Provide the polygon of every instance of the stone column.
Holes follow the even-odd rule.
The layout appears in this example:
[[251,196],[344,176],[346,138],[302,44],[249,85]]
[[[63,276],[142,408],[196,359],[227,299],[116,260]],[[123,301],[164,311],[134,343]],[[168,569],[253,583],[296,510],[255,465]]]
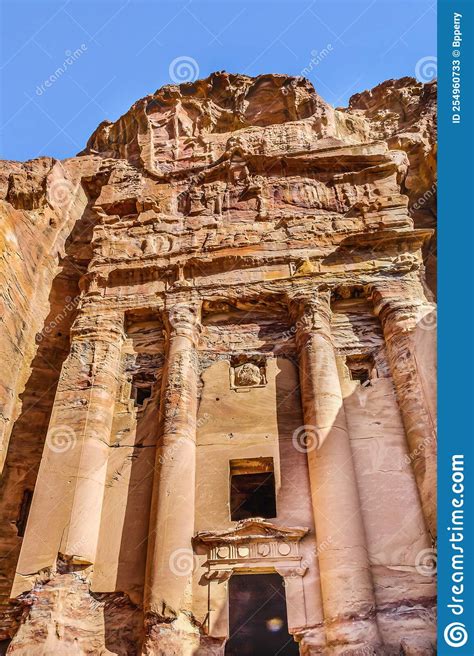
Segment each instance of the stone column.
[[59,552],[71,563],[86,565],[94,563],[98,542],[110,438],[118,382],[123,334],[123,313],[104,310],[98,315],[80,314],[72,327],[70,352],[62,367],[25,536],[22,547],[14,589],[16,594],[28,587],[28,577],[20,573],[33,572],[53,565]]
[[421,286],[413,281],[391,280],[370,285],[369,292],[373,302],[375,314],[379,317],[383,329],[389,362],[407,438],[411,461],[418,487],[427,528],[434,539],[436,535],[436,383],[435,359],[436,355],[436,318],[434,306],[426,301]]
[[185,648],[186,640],[178,635],[181,628],[171,629],[170,622],[179,616],[183,617],[182,611],[191,610],[187,594],[193,569],[194,557],[192,542],[194,531],[197,402],[198,392],[198,367],[197,344],[199,335],[200,302],[180,300],[166,310],[166,319],[168,340],[166,361],[162,384],[160,415],[160,434],[156,453],[155,476],[150,521],[145,594],[145,609],[147,617],[147,636],[143,654],[181,653]]
[[315,525],[327,642],[337,653],[350,653],[354,650],[371,649],[381,643],[375,618],[375,605],[372,579],[368,559],[365,534],[356,477],[330,328],[330,295],[328,291],[315,290],[309,295],[292,297],[290,308],[296,320],[296,338],[299,357],[300,383],[305,425],[296,437],[305,436]]
[[119,381],[122,346],[124,337],[123,322],[123,312],[111,313],[104,312],[98,319],[94,318],[92,324],[87,316],[79,317],[73,330],[73,338],[77,345],[76,353],[80,354],[82,344],[91,349],[90,376],[90,386],[84,395],[84,402],[77,414],[76,432],[78,436],[80,453],[69,525],[62,547],[62,553],[73,562],[84,564],[92,564],[95,560],[98,542],[112,426]]

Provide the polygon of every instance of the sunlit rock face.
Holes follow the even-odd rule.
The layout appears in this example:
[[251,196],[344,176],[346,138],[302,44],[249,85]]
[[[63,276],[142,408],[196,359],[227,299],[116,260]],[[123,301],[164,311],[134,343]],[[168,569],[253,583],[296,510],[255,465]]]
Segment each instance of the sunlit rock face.
[[[435,654],[435,334],[435,86],[404,77],[352,96],[348,108],[334,109],[318,96],[308,80],[280,75],[249,77],[221,72],[193,83],[165,87],[141,100],[116,122],[102,122],[78,156],[61,162],[50,158],[0,164],[1,225],[0,422],[2,479],[0,541],[1,649],[10,655],[93,654],[185,656],[213,654],[326,654]],[[261,610],[268,595],[268,614]]]

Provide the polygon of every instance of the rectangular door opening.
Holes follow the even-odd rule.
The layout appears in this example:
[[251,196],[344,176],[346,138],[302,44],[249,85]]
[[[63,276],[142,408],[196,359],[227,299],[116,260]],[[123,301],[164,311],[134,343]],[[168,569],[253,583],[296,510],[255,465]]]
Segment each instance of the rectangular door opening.
[[282,577],[277,574],[248,574],[244,575],[234,574],[229,581],[229,637],[225,649],[225,656],[296,656],[300,653],[298,645],[288,631],[287,612],[285,590]]

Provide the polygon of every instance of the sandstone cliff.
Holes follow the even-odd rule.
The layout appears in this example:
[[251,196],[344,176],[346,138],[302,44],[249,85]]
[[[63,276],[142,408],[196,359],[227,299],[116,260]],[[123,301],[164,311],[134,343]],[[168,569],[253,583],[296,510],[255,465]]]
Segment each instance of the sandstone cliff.
[[[200,336],[198,340],[195,389],[205,433],[217,411],[205,404],[220,398],[224,363],[234,372],[251,352],[253,373],[269,391],[266,404],[257,400],[255,422],[271,408],[271,364],[261,364],[267,351],[281,356],[288,381],[293,379],[298,343],[291,323],[303,312],[295,295],[315,288],[328,290],[333,313],[331,323],[353,453],[368,432],[383,451],[368,468],[357,455],[350,477],[361,498],[369,561],[371,598],[360,606],[335,591],[335,607],[361,621],[359,629],[341,628],[334,616],[324,615],[322,598],[315,591],[303,623],[289,626],[303,654],[341,653],[344,640],[364,649],[363,634],[371,635],[378,653],[429,654],[433,648],[433,580],[420,573],[415,561],[421,552],[430,552],[435,523],[433,348],[433,294],[435,289],[436,147],[436,86],[406,78],[390,80],[352,97],[346,109],[329,106],[305,79],[266,74],[256,78],[220,72],[193,83],[166,86],[135,103],[119,120],[102,122],[79,155],[61,162],[50,158],[0,164],[0,308],[0,453],[3,466],[0,539],[2,555],[0,637],[12,641],[8,654],[139,654],[146,633],[143,654],[222,654],[222,628],[208,628],[199,591],[159,618],[169,628],[155,631],[146,600],[145,565],[154,487],[150,455],[161,439],[153,433],[153,404],[165,374],[166,345],[162,335],[174,321],[155,319],[173,303],[199,304]],[[74,449],[51,448],[51,438],[67,443],[69,434],[87,433],[79,414],[94,389],[94,357],[87,340],[106,330],[119,314],[125,316],[124,343],[115,371],[109,351],[102,357],[111,370],[106,386],[117,386],[107,445],[126,435],[124,448],[110,449],[98,516],[94,558],[70,557],[64,532],[72,522],[83,462]],[[383,519],[394,485],[416,516],[401,533]],[[309,531],[301,549],[317,549],[312,516],[319,517],[313,503],[300,508]],[[362,402],[353,371],[368,370],[373,380]],[[407,462],[396,474],[382,438],[389,434],[398,458]],[[125,466],[135,459],[135,478],[142,486],[136,498]],[[150,403],[137,412],[137,389],[152,389]],[[320,589],[319,572],[310,566],[304,585]],[[108,506],[128,508],[118,520],[106,520]],[[305,417],[279,418],[279,426],[308,424]],[[216,389],[205,372],[212,364],[220,382]],[[165,388],[157,406],[169,401]],[[415,349],[419,368],[411,370]],[[35,490],[27,529],[25,519]],[[393,511],[401,522],[404,508]],[[372,393],[372,411],[364,406]]]

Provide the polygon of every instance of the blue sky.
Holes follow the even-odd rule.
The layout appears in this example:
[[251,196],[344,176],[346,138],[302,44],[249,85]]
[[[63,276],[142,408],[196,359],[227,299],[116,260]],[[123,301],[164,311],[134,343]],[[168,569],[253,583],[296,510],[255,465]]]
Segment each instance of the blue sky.
[[[346,105],[351,94],[374,86],[385,79],[415,74],[418,61],[436,56],[436,0],[148,0],[2,0],[2,37],[0,158],[23,160],[45,155],[61,158],[73,156],[84,147],[89,136],[103,119],[116,120],[135,101],[181,75],[204,77],[216,69],[255,75],[272,72],[300,75],[304,69],[320,95],[335,106]],[[179,67],[179,62],[184,56],[190,64]]]

